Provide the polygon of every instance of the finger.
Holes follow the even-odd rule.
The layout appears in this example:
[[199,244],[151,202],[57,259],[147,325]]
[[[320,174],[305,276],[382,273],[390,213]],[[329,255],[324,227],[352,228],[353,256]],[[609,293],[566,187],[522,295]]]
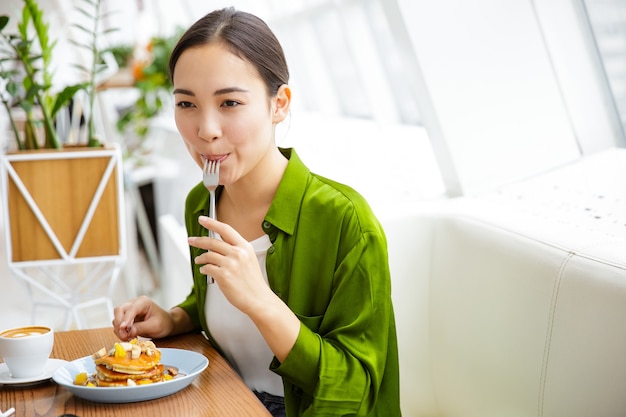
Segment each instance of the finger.
[[238,245],[247,242],[238,232],[229,225],[225,223],[210,218],[206,216],[199,216],[198,221],[200,225],[209,230],[211,230],[219,234],[223,241],[231,245]]
[[119,306],[114,309],[114,317],[112,321],[112,324],[114,328],[116,333],[117,333],[121,326],[120,325],[124,323],[125,311],[126,310],[122,307],[124,306]]
[[120,332],[115,320],[112,321],[113,330],[114,334],[119,338],[122,339]]
[[224,255],[232,245],[223,241],[219,239],[212,238],[206,237],[188,237],[188,243],[189,245],[196,248],[201,249],[207,253],[216,252]]
[[129,335],[133,338],[140,336],[144,336],[149,334],[153,334],[155,332],[154,325],[149,321],[144,322],[136,322],[129,331]]
[[125,341],[131,340],[132,338],[131,334],[124,328],[119,328],[116,332],[116,333],[120,340]]
[[208,263],[201,266],[200,265],[199,271],[201,274],[211,276],[211,277],[219,279],[221,276],[221,269],[219,266],[212,264],[208,264]]
[[230,245],[224,244],[223,242],[219,242],[222,244],[219,246],[213,246],[208,250],[202,253],[194,258],[194,264],[198,265],[209,264],[213,264],[220,265],[221,261],[227,254]]
[[136,316],[136,312],[132,304],[125,308],[119,308],[119,315],[116,314],[116,318],[114,320],[114,326],[122,330],[128,331],[132,326],[135,320]]
[[132,338],[131,333],[128,328],[129,327],[123,326],[125,327],[120,327],[118,323],[116,323],[114,319],[113,323],[112,321],[113,326],[113,330],[120,340],[129,340]]
[[113,325],[119,335],[124,337],[128,334],[130,334],[136,321],[144,316],[148,310],[150,305],[150,301],[147,297],[141,296],[114,308],[114,316]]
[[115,320],[113,323],[114,331],[121,340],[128,340],[132,338],[132,335],[131,337],[133,327],[132,325],[128,325],[124,322],[120,323],[116,323]]

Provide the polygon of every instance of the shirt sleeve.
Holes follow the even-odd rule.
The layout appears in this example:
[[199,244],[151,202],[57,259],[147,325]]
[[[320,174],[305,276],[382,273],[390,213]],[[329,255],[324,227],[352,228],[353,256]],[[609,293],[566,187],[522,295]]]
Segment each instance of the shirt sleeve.
[[[189,316],[193,324],[194,328],[203,328],[204,324],[203,310],[204,306],[204,296],[206,292],[206,279],[199,271],[199,267],[194,264],[194,259],[201,251],[190,246],[190,257],[191,269],[190,271],[194,284],[189,294],[183,302],[178,304]],[[207,199],[206,191],[202,183],[198,183],[189,193],[186,199],[185,206],[185,224],[188,236],[200,236],[206,233],[199,224],[197,219],[200,214],[205,214],[206,203]]]
[[201,321],[199,316],[198,311],[197,303],[195,294],[192,291],[183,302],[177,305],[179,307],[183,309],[187,314],[191,320],[194,328],[201,328]]
[[320,324],[303,321],[295,345],[283,363],[273,362],[272,369],[294,385],[302,397],[301,410],[303,416],[344,415],[367,416],[374,407],[386,364],[389,330],[393,322],[390,298],[390,281],[385,237],[380,233],[368,232],[363,234],[338,267],[333,278],[333,292],[327,309],[322,317],[306,319],[315,320]]

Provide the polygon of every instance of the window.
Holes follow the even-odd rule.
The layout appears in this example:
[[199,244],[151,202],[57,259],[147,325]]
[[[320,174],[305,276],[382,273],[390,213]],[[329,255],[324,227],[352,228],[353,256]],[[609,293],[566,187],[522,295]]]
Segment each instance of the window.
[[603,66],[615,104],[619,112],[622,125],[626,127],[626,3],[622,0],[585,0],[584,4],[595,39],[596,44],[601,57]]
[[403,22],[391,22],[380,0],[341,0],[300,3],[300,7],[292,7],[274,15],[268,20],[283,44],[294,76],[293,86],[298,89],[305,99],[302,105],[302,109],[338,116],[354,117],[392,123],[419,125],[420,121],[415,92],[407,81],[412,73],[403,61],[395,37],[390,28]]

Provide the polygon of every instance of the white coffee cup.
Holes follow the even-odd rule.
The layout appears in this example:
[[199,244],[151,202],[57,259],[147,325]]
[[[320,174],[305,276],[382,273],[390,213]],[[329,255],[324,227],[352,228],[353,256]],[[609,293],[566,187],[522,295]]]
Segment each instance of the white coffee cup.
[[0,331],[0,356],[6,364],[13,378],[28,378],[35,377],[44,373],[46,364],[50,356],[52,350],[54,339],[54,333],[52,328],[45,326],[24,326]]

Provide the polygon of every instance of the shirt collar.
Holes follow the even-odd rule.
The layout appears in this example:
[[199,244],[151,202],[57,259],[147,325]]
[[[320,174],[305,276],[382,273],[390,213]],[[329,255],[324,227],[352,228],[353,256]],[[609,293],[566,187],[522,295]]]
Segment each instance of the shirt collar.
[[310,171],[299,158],[294,149],[290,148],[279,148],[281,152],[289,161],[265,219],[284,232],[292,235],[295,229],[300,211],[301,203],[308,183],[310,178]]

